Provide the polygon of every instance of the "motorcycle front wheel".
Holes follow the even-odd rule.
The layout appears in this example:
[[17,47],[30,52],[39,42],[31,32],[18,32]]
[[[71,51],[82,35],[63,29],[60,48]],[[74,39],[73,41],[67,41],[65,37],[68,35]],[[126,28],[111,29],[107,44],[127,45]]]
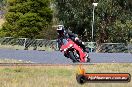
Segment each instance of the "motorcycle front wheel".
[[74,62],[72,63],[78,62],[75,56],[74,57],[74,53],[71,51],[70,50],[69,55],[70,59]]

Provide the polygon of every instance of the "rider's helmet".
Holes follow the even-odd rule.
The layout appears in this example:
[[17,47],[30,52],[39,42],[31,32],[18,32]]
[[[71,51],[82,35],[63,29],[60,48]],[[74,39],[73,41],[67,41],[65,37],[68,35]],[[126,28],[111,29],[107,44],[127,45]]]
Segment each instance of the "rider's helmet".
[[59,35],[63,35],[65,31],[64,26],[62,25],[58,25],[57,28],[57,32]]

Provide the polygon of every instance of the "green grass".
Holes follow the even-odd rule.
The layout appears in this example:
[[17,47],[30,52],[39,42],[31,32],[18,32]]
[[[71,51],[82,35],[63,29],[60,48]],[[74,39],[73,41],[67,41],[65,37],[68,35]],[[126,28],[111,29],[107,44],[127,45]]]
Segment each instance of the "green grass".
[[6,21],[4,19],[0,19],[0,28],[1,30],[3,23]]
[[[132,86],[132,82],[128,83],[87,83],[83,85],[78,84],[76,80],[76,75],[78,68],[78,66],[33,66],[35,67],[29,66],[11,66],[6,67],[8,66],[2,67],[1,65],[0,70],[0,87],[130,87]],[[82,67],[86,69],[86,72],[91,73],[123,73],[128,73],[132,74],[132,68],[131,70],[132,64],[97,64],[95,65],[86,65]]]

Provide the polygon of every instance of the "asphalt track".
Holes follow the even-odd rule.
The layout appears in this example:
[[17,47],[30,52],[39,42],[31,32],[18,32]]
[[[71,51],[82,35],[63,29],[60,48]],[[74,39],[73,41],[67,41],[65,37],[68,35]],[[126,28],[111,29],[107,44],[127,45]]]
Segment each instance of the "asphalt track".
[[[31,61],[33,63],[48,64],[72,64],[71,60],[66,58],[66,57],[63,56],[63,53],[62,53],[58,51],[49,52],[45,51],[28,50],[14,50],[4,49],[0,49],[0,59],[4,58],[9,59],[14,59],[26,61]],[[91,59],[91,63],[132,63],[132,54],[130,53],[89,53]]]

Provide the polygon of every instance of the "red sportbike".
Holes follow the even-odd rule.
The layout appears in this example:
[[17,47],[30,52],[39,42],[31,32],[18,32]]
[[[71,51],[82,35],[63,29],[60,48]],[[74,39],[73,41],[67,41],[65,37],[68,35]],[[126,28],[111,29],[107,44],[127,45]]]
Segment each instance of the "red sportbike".
[[69,38],[67,39],[63,39],[63,44],[60,49],[61,52],[64,52],[64,55],[69,58],[75,63],[76,62],[90,62],[90,57],[89,59],[88,53],[84,52],[83,53],[83,49],[70,39]]

